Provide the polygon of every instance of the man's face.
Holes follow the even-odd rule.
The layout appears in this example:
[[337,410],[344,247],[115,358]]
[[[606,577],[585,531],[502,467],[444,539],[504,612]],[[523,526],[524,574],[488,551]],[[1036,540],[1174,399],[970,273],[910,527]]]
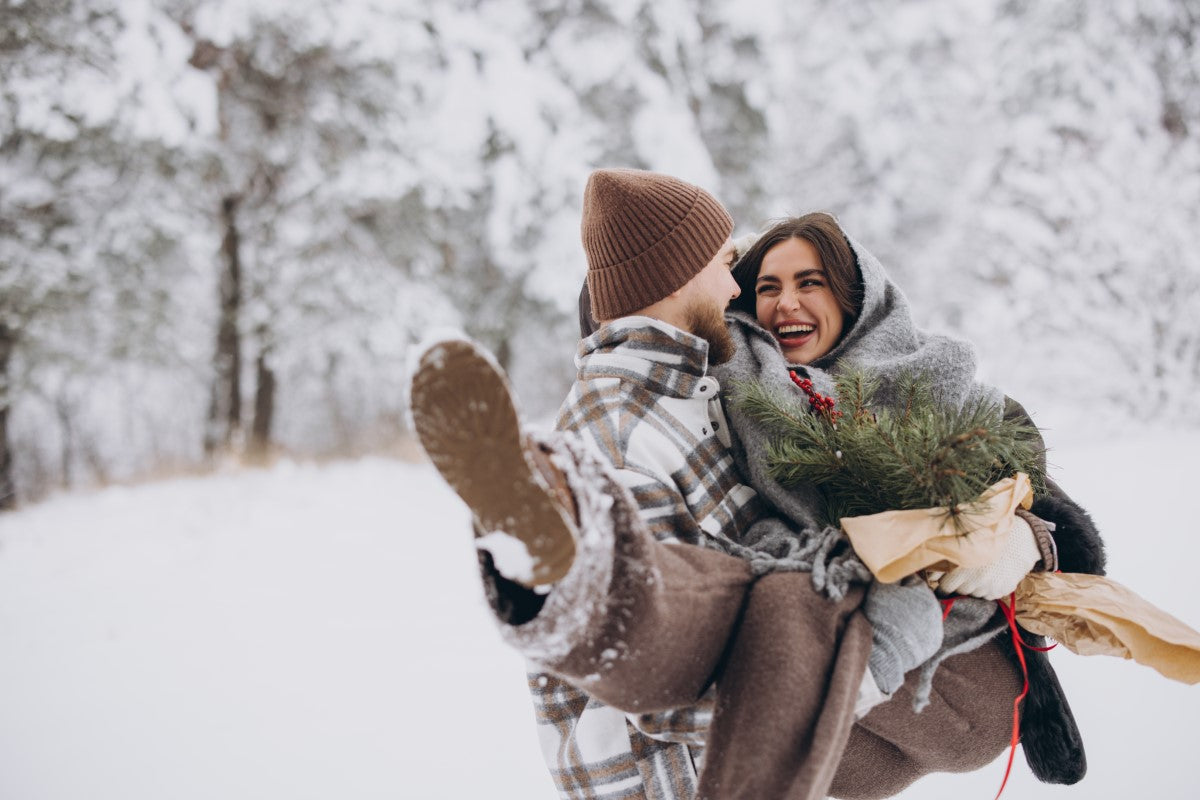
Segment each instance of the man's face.
[[724,320],[724,312],[730,300],[740,295],[740,290],[730,271],[734,260],[735,251],[731,240],[727,242],[705,268],[685,285],[683,297],[685,304],[684,315],[685,329],[709,342],[709,364],[723,364],[733,356],[734,344]]
[[729,302],[740,294],[740,289],[730,270],[736,257],[734,246],[731,240],[726,242],[709,263],[684,286],[689,304],[701,298],[709,299],[723,313]]

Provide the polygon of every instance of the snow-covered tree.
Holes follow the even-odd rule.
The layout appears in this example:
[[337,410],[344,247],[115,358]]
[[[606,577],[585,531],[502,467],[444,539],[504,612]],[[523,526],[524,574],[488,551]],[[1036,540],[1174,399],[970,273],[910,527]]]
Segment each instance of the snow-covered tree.
[[373,237],[354,234],[369,189],[397,168],[368,176],[384,156],[415,161],[415,154],[395,152],[395,118],[413,112],[412,84],[401,72],[401,62],[378,52],[362,32],[328,26],[336,11],[331,3],[312,3],[237,12],[220,4],[200,3],[173,12],[194,44],[189,64],[211,76],[216,86],[218,126],[204,146],[197,191],[207,199],[207,215],[219,233],[219,300],[205,451],[239,450],[243,440],[251,457],[262,457],[272,444],[275,415],[283,393],[294,387],[293,364],[312,361],[305,351],[319,345],[322,335],[355,315],[368,327],[375,314],[365,312],[362,296],[346,287],[366,285],[372,292],[389,284],[391,267],[381,257]]
[[1182,6],[1174,3],[1104,10],[1084,4],[1008,3],[998,7],[982,106],[987,116],[991,145],[964,176],[960,201],[946,220],[948,231],[930,258],[951,266],[937,291],[938,315],[984,345],[1004,371],[1029,388],[1040,384],[1075,405],[1092,402],[1117,414],[1194,415],[1196,328],[1189,311],[1200,285],[1200,182],[1195,141],[1180,141],[1181,102],[1196,102],[1195,62],[1166,65],[1167,54],[1180,52],[1182,43],[1158,32],[1178,21]]
[[104,405],[96,392],[98,383],[113,380],[131,360],[178,361],[172,338],[156,335],[172,304],[169,292],[179,242],[161,205],[148,217],[141,202],[160,195],[171,154],[154,143],[138,141],[119,101],[120,44],[128,25],[115,8],[100,4],[57,0],[45,3],[5,4],[0,62],[0,145],[4,174],[0,184],[0,424],[0,504],[12,503],[22,475],[30,488],[52,481],[70,483],[80,467],[102,477],[115,465],[101,440],[106,433],[86,420]]

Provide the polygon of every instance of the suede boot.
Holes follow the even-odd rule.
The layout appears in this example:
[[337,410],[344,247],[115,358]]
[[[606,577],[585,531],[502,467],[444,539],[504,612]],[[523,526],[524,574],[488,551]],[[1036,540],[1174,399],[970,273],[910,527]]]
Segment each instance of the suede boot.
[[466,340],[448,340],[431,345],[421,356],[412,380],[410,395],[414,425],[421,444],[438,471],[474,513],[477,535],[507,534],[520,542],[529,557],[508,562],[519,567],[505,576],[527,587],[552,584],[568,572],[574,558],[577,538],[576,511],[571,493],[561,472],[554,466],[550,453],[529,438],[522,428],[508,381],[494,360],[474,343]]

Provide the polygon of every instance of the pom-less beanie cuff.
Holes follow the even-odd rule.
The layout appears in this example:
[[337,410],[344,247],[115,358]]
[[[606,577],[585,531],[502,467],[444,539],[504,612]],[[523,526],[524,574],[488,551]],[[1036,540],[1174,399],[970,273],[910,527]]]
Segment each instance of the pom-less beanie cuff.
[[733,221],[727,211],[712,195],[698,187],[669,176],[639,170],[609,169],[593,171],[585,188],[581,236],[588,263],[587,282],[595,320],[611,320],[649,306],[680,288],[710,262],[732,233]]

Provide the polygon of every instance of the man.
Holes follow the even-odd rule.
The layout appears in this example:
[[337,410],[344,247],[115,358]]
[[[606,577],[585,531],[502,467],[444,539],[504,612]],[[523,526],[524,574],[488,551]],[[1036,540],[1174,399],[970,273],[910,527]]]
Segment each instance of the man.
[[862,613],[862,586],[835,602],[817,593],[805,573],[756,575],[749,564],[711,545],[739,541],[767,510],[733,464],[717,381],[707,374],[709,363],[728,356],[722,310],[738,290],[730,274],[732,220],[716,200],[699,188],[666,176],[629,170],[602,170],[592,174],[585,192],[582,230],[593,313],[607,324],[580,345],[579,373],[556,426],[575,435],[533,436],[521,431],[504,378],[481,350],[465,342],[446,342],[426,352],[412,384],[414,422],[430,458],[476,514],[488,591],[505,638],[545,672],[530,676],[545,755],[563,798],[823,797],[831,787],[843,797],[886,797],[932,769],[973,769],[991,761],[1008,742],[1011,701],[1020,689],[1018,677],[994,644],[949,660],[940,673],[941,686],[958,689],[951,704],[939,691],[920,719],[925,729],[956,734],[897,743],[913,726],[904,690],[855,728],[853,748],[841,757],[857,715],[871,701],[871,626]]

